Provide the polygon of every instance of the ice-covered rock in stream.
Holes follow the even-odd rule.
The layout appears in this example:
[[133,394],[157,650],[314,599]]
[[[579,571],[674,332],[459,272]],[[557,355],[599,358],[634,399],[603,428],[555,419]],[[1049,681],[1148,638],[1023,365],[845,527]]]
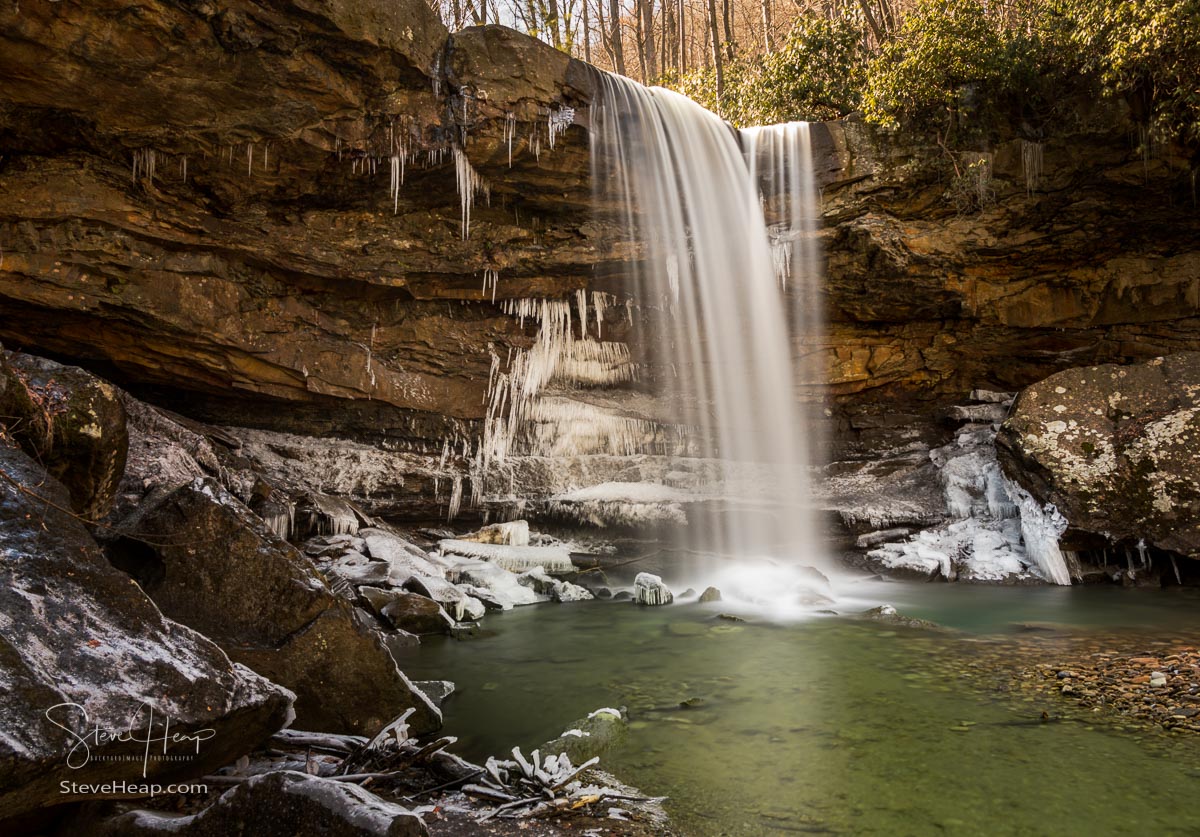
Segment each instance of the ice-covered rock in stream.
[[[926,577],[936,574],[947,580],[991,582],[1045,580],[1068,585],[1071,579],[1056,543],[1063,528],[1056,528],[1052,510],[1043,510],[1032,498],[1022,501],[1020,489],[1010,484],[1003,474],[996,457],[994,425],[967,424],[957,434],[953,443],[931,450],[928,457],[937,468],[947,516],[952,520],[899,541],[907,533],[882,531],[859,539],[864,547],[874,547],[867,554],[883,571],[907,572]],[[893,533],[898,537],[894,542],[886,542]]]
[[569,602],[590,600],[594,598],[593,593],[582,587],[563,580],[551,578],[542,567],[537,567],[526,571],[518,577],[519,583],[532,589],[540,594],[547,595],[555,602]]
[[637,526],[662,522],[686,524],[687,518],[682,504],[698,498],[669,486],[653,483],[608,482],[558,494],[549,499],[547,506],[550,512],[577,522],[601,528],[615,526]]
[[349,552],[366,553],[366,542],[361,538],[346,534],[341,535],[319,536],[306,541],[302,548],[303,552],[316,560],[333,558]]
[[454,585],[440,576],[434,576],[415,574],[405,580],[401,586],[406,590],[420,594],[448,607],[461,601],[466,595]]
[[479,600],[492,609],[508,610],[515,606],[525,605],[548,601],[549,597],[538,593],[520,583],[516,574],[490,562],[463,558],[456,562],[447,575],[463,592]]
[[1021,529],[1027,555],[1034,560],[1045,576],[1056,584],[1071,585],[1071,572],[1065,555],[1059,547],[1059,540],[1069,524],[1052,503],[1044,505],[1013,481],[1005,480],[1007,491],[1015,500],[1020,511]]
[[388,562],[372,560],[365,555],[355,552],[350,552],[341,555],[332,561],[321,565],[320,569],[327,577],[331,576],[339,578],[352,586],[373,585],[377,586],[389,584],[392,568]]
[[438,603],[424,596],[406,591],[373,587],[361,587],[359,592],[375,613],[391,627],[418,635],[429,634],[449,633],[455,622]]
[[455,692],[457,686],[450,680],[432,680],[430,681],[413,681],[413,685],[423,692],[430,700],[436,706],[440,709],[447,698]]
[[444,577],[448,563],[438,556],[429,554],[417,546],[390,532],[372,528],[360,530],[359,534],[365,542],[367,553],[373,558],[387,563],[391,569],[391,583],[396,586],[402,586],[411,576],[416,575],[439,578]]
[[506,570],[518,572],[537,567],[544,568],[547,572],[557,574],[574,572],[575,568],[571,561],[569,551],[563,547],[553,546],[510,546],[501,544],[483,543],[453,539],[439,541],[439,549],[444,556],[456,556],[486,561]]
[[641,572],[635,578],[634,583],[633,600],[636,604],[649,606],[666,605],[673,601],[673,594],[660,577],[646,572]]
[[530,545],[530,529],[527,520],[516,520],[488,525],[475,532],[468,535],[461,536],[458,540],[489,544],[497,544],[520,547]]

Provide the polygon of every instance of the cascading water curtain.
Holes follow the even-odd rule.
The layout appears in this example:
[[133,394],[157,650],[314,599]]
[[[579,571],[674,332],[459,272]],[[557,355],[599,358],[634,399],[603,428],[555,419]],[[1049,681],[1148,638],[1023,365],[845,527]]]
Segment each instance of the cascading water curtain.
[[633,268],[641,341],[650,350],[648,379],[693,433],[693,453],[716,462],[718,475],[706,514],[691,514],[687,547],[723,557],[766,557],[809,564],[822,563],[810,500],[806,441],[813,432],[798,405],[797,374],[789,331],[790,313],[777,276],[759,191],[750,174],[735,132],[726,123],[685,97],[662,88],[649,89],[622,77],[600,74],[592,109],[592,162],[598,212],[616,209],[639,258]]
[[802,121],[740,130],[740,135],[751,182],[760,190],[777,281],[788,302],[793,359],[801,398],[800,403],[802,421],[809,430],[801,442],[806,445],[805,459],[810,465],[817,464],[824,449],[824,401],[827,373],[824,346],[824,267],[819,236],[821,221],[820,198],[813,166],[812,126]]

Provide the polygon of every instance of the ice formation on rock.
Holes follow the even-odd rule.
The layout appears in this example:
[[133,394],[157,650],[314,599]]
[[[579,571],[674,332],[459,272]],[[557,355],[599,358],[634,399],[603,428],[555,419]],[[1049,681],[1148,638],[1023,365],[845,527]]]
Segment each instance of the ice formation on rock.
[[570,558],[570,554],[565,548],[552,546],[514,546],[453,539],[445,539],[439,542],[438,549],[444,555],[482,560],[512,572],[522,572],[534,567],[540,567],[551,573],[566,573],[573,572],[575,568]]
[[1072,581],[1065,557],[1058,547],[1058,539],[1067,524],[1052,506],[1044,507],[1003,474],[995,457],[995,424],[966,424],[951,444],[930,451],[930,458],[937,467],[949,523],[919,532],[906,540],[883,544],[867,553],[887,568],[912,570],[928,574],[938,572],[947,579],[992,581],[1030,577],[1031,572],[1053,583],[1069,585]]
[[482,194],[490,205],[490,185],[478,174],[461,148],[455,146],[453,150],[457,185],[461,206],[461,236],[463,240],[468,240],[470,232],[471,213],[477,195]]
[[659,576],[644,572],[640,572],[635,578],[634,582],[633,601],[637,604],[649,606],[654,606],[670,604],[673,600],[673,594]]

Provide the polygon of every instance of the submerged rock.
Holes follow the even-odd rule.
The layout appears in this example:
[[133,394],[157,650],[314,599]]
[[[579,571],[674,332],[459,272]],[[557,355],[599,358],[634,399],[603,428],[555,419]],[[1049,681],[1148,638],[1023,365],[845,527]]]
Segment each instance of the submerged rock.
[[[110,565],[81,523],[63,511],[70,503],[68,491],[24,454],[0,441],[0,470],[15,482],[0,492],[0,681],[5,684],[0,693],[0,818],[67,801],[58,783],[169,782],[203,774],[228,763],[263,741],[291,720],[292,694],[235,662],[205,636],[166,618],[132,579]],[[163,735],[163,720],[169,718],[171,732],[198,738],[169,748],[179,760],[144,759],[144,740],[153,707],[154,735]],[[94,741],[84,753],[74,737],[94,728],[134,732],[135,742]],[[60,706],[52,719],[46,712]]]
[[623,741],[628,729],[628,724],[623,712],[616,709],[606,708],[592,712],[587,717],[571,722],[560,736],[541,745],[539,749],[543,755],[566,754],[574,764],[580,764],[588,759],[601,755]]
[[224,794],[209,806],[196,814],[185,816],[158,811],[135,810],[104,820],[95,830],[96,837],[153,837],[158,834],[177,837],[229,837],[233,835],[255,835],[261,837],[422,837],[428,833],[420,818],[403,807],[383,800],[351,782],[340,782],[292,771],[276,771],[252,777]]
[[594,598],[593,594],[583,587],[561,580],[551,578],[543,568],[538,567],[526,571],[518,577],[518,582],[540,594],[549,596],[555,602],[571,602],[589,600]]
[[653,606],[670,604],[673,600],[673,595],[669,588],[665,585],[660,577],[643,571],[635,577],[633,596],[635,604]]
[[441,709],[446,699],[455,692],[457,686],[450,680],[432,680],[430,681],[413,681],[413,685],[425,694],[435,706]]
[[264,526],[259,518],[211,478],[201,478],[145,508],[122,528],[125,537],[110,548],[165,614],[208,635],[235,659],[295,691],[298,722],[309,729],[369,734],[404,707],[416,707],[412,727],[421,733],[440,727],[440,715],[401,675],[378,632],[371,628],[369,617],[332,592],[309,559]]
[[880,622],[908,627],[929,628],[941,628],[938,624],[931,621],[902,615],[891,605],[884,604],[861,613],[862,618]]

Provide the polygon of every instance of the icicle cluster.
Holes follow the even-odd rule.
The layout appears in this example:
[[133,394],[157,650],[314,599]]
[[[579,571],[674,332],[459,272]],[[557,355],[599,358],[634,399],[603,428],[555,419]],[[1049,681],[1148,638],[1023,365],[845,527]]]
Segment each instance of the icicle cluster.
[[1043,144],[1039,142],[1031,142],[1022,140],[1021,145],[1022,166],[1027,192],[1032,194],[1036,189],[1043,173]]
[[464,241],[469,238],[471,213],[477,195],[482,193],[490,205],[490,186],[474,169],[463,150],[457,146],[453,149],[455,165],[457,186],[460,197],[462,217],[461,224],[461,236]]
[[143,176],[152,183],[155,176],[157,154],[154,149],[137,149],[133,151],[132,179],[135,183]]
[[487,297],[490,286],[490,298],[493,303],[495,302],[497,287],[498,287],[499,273],[496,269],[489,268],[484,270],[483,275],[483,280],[482,293]]
[[568,127],[574,123],[575,113],[574,108],[565,107],[556,109],[551,109],[548,118],[548,142],[550,149],[554,149],[557,137],[563,133]]

